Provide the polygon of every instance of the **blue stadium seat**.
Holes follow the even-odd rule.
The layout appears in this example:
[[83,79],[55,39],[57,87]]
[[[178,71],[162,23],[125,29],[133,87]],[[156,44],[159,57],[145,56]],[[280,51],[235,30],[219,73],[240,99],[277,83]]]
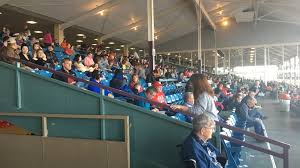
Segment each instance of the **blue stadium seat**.
[[171,99],[172,104],[174,101],[175,103],[175,96],[174,95],[170,95]]
[[55,69],[56,71],[61,70],[62,66],[58,64],[56,66],[55,64]]
[[77,75],[75,76],[79,78],[84,78],[86,76],[85,73],[77,71],[75,71],[73,72]]
[[48,71],[42,70],[40,70],[36,72],[38,73],[38,74],[42,76],[50,78],[52,75],[52,73]]
[[169,96],[170,95],[166,96],[166,101],[168,104],[172,103],[171,97]]
[[101,83],[101,84],[105,86],[109,86],[109,80],[105,79],[106,80],[102,80]]

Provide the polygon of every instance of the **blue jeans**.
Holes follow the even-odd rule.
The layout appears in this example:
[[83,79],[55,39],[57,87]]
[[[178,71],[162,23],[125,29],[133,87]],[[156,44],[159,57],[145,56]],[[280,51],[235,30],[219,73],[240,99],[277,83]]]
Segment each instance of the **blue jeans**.
[[265,131],[265,126],[262,120],[260,119],[258,119],[254,121],[247,121],[246,127],[248,128],[253,127],[254,127],[255,131],[255,133],[263,136],[266,136]]

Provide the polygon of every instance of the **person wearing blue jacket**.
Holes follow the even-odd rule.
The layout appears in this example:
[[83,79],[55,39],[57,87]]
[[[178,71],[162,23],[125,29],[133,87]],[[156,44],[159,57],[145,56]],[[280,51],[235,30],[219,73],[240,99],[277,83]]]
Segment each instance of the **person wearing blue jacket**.
[[182,147],[182,156],[183,160],[189,160],[194,159],[192,160],[196,161],[197,168],[222,168],[225,163],[227,162],[221,164],[217,159],[217,156],[220,156],[220,153],[208,140],[212,138],[212,135],[215,129],[215,123],[213,119],[203,112],[202,114],[195,116],[193,120],[193,129],[191,133],[185,140]]
[[[96,71],[93,71],[91,80],[89,81],[93,82],[103,85],[102,82],[104,78],[103,78],[102,74],[100,74],[98,70],[94,70]],[[88,85],[88,88],[87,89],[91,91],[96,93],[100,93],[100,88],[96,86],[92,85]],[[104,90],[104,95],[108,96],[113,97],[112,94],[112,92],[108,90]]]

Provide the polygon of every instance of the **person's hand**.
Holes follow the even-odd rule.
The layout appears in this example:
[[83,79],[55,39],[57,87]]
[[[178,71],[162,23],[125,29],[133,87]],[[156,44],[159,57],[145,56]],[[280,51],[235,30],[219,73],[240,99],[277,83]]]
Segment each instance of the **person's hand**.
[[150,111],[156,112],[159,112],[159,109],[155,108]]
[[173,111],[177,111],[180,110],[180,106],[178,105],[171,105],[170,107]]
[[113,98],[114,98],[113,94],[109,93],[108,96],[108,97]]

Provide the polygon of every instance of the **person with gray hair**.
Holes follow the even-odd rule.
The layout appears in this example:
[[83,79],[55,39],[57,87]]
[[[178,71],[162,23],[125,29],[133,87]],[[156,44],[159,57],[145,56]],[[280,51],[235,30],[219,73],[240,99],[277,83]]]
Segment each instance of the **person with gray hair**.
[[183,160],[191,160],[191,159],[196,161],[197,168],[222,168],[225,164],[223,159],[222,165],[217,159],[217,154],[219,157],[220,153],[219,152],[208,140],[212,138],[212,134],[214,133],[215,129],[215,122],[211,117],[204,113],[203,113],[194,117],[192,124],[193,124],[193,129],[191,133],[186,139],[183,144],[182,149],[182,156]]

